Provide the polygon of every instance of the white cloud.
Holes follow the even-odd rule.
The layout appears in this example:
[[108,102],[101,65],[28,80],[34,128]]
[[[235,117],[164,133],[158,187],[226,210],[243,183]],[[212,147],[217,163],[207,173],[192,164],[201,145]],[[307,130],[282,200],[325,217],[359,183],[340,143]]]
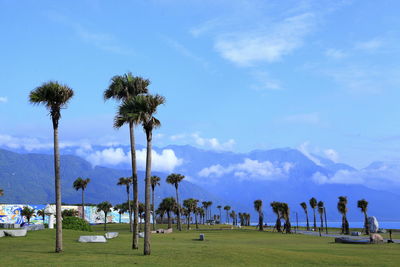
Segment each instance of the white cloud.
[[317,125],[315,124],[320,124],[321,121],[318,113],[306,113],[302,114],[298,114],[290,115],[285,117],[284,120],[291,123],[310,124]]
[[201,177],[206,177],[217,178],[227,174],[231,173],[240,180],[273,180],[280,179],[287,176],[290,170],[293,166],[293,164],[288,162],[280,163],[273,163],[269,161],[259,162],[261,161],[246,158],[242,163],[230,165],[225,167],[219,164],[208,167],[201,170],[198,174]]
[[279,61],[282,57],[291,53],[296,49],[302,46],[305,37],[312,31],[315,21],[314,13],[302,13],[304,14],[289,17],[284,20],[268,26],[268,28],[256,31],[225,34],[218,37],[215,44],[215,49],[220,53],[222,57],[239,65],[244,66],[250,66],[259,62],[274,62]]
[[[87,160],[94,166],[101,165],[109,165],[113,166],[123,164],[130,164],[131,160],[130,150],[126,154],[122,148],[108,148],[98,151],[85,151],[87,152],[77,151],[80,156],[82,156]],[[166,172],[170,172],[183,163],[183,160],[179,158],[175,155],[174,151],[170,149],[165,149],[158,153],[152,149],[152,170],[155,171]],[[146,148],[141,150],[137,150],[136,153],[137,165],[139,170],[145,170],[146,164]]]
[[346,57],[347,56],[345,52],[341,50],[335,49],[328,49],[325,51],[325,55],[331,58],[337,59],[341,59]]
[[333,149],[326,149],[325,151],[324,149],[324,154],[327,158],[336,163],[337,161],[338,163],[339,156],[337,152]]
[[6,97],[1,97],[0,95],[0,103],[4,103],[8,102],[8,98]]
[[191,135],[197,145],[204,147],[210,148],[214,150],[219,150],[223,151],[228,150],[232,150],[235,143],[234,139],[230,139],[227,141],[223,143],[222,143],[216,138],[205,138],[201,137],[198,133],[195,133]]
[[377,50],[383,47],[384,43],[381,39],[377,38],[374,38],[374,39],[363,42],[360,42],[355,45],[355,48],[361,50],[367,51],[368,52],[372,52]]
[[322,166],[322,164],[319,159],[318,159],[311,154],[309,150],[309,142],[307,141],[303,143],[298,147],[298,150],[302,153],[309,159],[315,163],[317,165]]

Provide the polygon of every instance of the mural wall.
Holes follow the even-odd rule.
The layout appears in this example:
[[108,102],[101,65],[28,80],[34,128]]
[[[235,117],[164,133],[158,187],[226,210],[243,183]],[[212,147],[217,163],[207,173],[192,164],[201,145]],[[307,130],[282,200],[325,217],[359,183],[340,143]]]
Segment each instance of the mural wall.
[[[27,221],[25,217],[21,216],[21,212],[24,206],[26,206],[35,209],[36,214],[38,210],[45,210],[46,212],[55,214],[55,205],[33,205],[11,204],[0,204],[0,224],[21,224]],[[97,212],[97,208],[94,206],[85,206],[85,218],[88,222],[93,224],[98,223],[104,223],[104,212]],[[107,216],[107,222],[120,223],[129,223],[129,214],[126,212],[120,215],[118,211],[113,210]],[[31,224],[39,224],[48,223],[49,219],[49,216],[45,216],[45,220],[43,220],[42,216],[35,215],[37,216],[32,217],[30,221]],[[82,208],[79,206],[62,206],[62,210],[69,209],[73,209],[78,211],[79,217],[82,213]]]

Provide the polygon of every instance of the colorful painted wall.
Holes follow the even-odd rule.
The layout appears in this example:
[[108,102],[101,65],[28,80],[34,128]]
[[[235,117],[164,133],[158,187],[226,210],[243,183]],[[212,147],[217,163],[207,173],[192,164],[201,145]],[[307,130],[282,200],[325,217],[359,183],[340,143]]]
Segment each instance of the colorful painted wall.
[[[0,224],[4,223],[9,224],[20,224],[27,221],[25,217],[21,216],[21,212],[24,206],[27,206],[31,208],[35,209],[36,213],[39,210],[45,209],[50,212],[55,212],[55,205],[34,205],[12,204],[0,204]],[[104,212],[97,212],[97,208],[94,206],[85,206],[85,219],[90,223],[104,223]],[[112,209],[112,212],[108,214],[107,218],[107,222],[119,223],[121,221],[121,223],[129,223],[129,215],[127,212],[121,215],[121,220],[120,219],[120,214]],[[48,223],[49,216],[45,216],[45,221],[43,222],[42,216],[37,216],[32,217],[30,222],[34,224],[39,224]],[[77,210],[80,217],[82,210],[80,206],[62,206],[62,210],[68,209],[72,209]]]

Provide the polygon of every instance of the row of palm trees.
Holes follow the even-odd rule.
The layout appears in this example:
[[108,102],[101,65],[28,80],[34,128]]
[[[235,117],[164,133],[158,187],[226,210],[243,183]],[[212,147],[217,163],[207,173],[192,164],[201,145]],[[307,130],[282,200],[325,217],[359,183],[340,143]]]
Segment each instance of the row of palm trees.
[[[114,127],[119,128],[126,124],[129,125],[132,171],[133,201],[133,211],[138,211],[138,189],[134,129],[135,125],[141,125],[146,135],[146,145],[147,150],[146,157],[145,196],[145,216],[146,220],[145,227],[144,250],[144,255],[150,255],[151,251],[150,244],[150,214],[151,168],[152,138],[153,130],[161,125],[160,121],[154,116],[159,106],[165,103],[165,97],[158,95],[152,95],[148,93],[148,88],[150,81],[141,77],[133,76],[130,72],[123,75],[117,75],[111,78],[111,82],[103,94],[105,100],[114,99],[120,103],[118,110],[114,120]],[[74,91],[68,86],[55,81],[50,81],[44,83],[30,92],[29,97],[29,101],[33,104],[42,104],[48,109],[52,121],[54,141],[54,161],[55,183],[56,207],[56,238],[55,253],[63,252],[61,209],[61,195],[60,158],[58,134],[59,122],[61,118],[61,109],[65,108],[74,95]],[[138,223],[137,212],[134,212],[132,249],[138,249],[138,231],[137,227]]]
[[[348,210],[347,206],[348,202],[346,196],[339,196],[338,199],[337,208],[342,217],[341,234],[350,234],[349,227],[349,223],[347,219],[347,214]],[[318,229],[317,228],[316,221],[316,209],[318,209],[318,213],[320,214],[321,228],[323,228],[323,214],[325,217],[325,228],[327,229],[326,215],[326,211],[324,205],[322,201],[317,202],[317,201],[314,197],[309,200],[310,207],[311,207],[313,211],[314,225],[314,230]],[[364,199],[362,199],[357,201],[357,207],[361,209],[361,211],[364,215],[364,229],[367,236],[369,233],[368,217],[367,213],[368,207],[368,202]],[[307,222],[307,230],[310,230],[307,205],[304,201],[300,205],[303,209],[305,213]]]

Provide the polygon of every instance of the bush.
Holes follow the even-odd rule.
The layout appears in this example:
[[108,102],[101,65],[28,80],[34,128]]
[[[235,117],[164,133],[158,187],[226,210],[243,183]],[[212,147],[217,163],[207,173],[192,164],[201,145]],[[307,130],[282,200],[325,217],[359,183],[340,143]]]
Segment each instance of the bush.
[[89,223],[82,219],[83,218],[76,217],[66,216],[68,217],[64,217],[62,223],[63,229],[67,229],[85,231],[92,231],[90,226]]

